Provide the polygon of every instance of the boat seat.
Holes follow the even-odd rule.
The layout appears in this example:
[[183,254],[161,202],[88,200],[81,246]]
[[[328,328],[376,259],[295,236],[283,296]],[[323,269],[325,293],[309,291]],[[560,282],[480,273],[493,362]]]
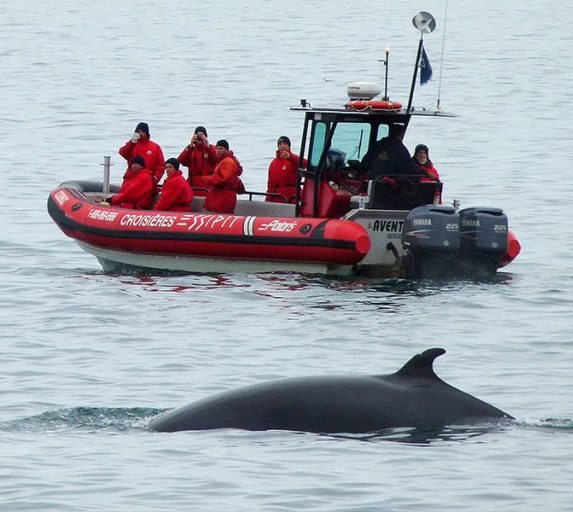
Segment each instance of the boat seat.
[[191,212],[202,212],[204,211],[203,206],[204,205],[205,197],[203,196],[194,196],[191,205]]
[[[333,218],[343,217],[350,209],[351,192],[342,188],[335,189],[326,181],[322,181],[320,187],[318,217]],[[302,196],[301,216],[314,216],[314,179],[306,178],[304,186]]]
[[257,200],[248,200],[238,199],[234,214],[236,215],[243,216],[276,217],[295,217],[295,205],[287,203],[276,203]]
[[[234,214],[238,216],[255,216],[278,217],[295,217],[295,204],[274,203],[257,200],[248,200],[238,199]],[[191,212],[198,213],[212,213],[204,209],[205,197],[193,197]]]

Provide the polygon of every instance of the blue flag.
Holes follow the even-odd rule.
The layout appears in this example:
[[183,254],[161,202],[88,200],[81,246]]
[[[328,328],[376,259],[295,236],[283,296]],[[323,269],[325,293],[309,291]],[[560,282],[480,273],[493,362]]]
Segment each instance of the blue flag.
[[424,47],[422,47],[422,51],[420,61],[420,85],[424,85],[431,79],[433,72],[432,68]]

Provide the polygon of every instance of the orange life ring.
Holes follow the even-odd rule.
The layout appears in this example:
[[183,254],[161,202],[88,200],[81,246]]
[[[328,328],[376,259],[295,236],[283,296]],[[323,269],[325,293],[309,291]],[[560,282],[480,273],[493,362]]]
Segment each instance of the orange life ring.
[[398,101],[380,100],[352,100],[354,101],[349,101],[346,105],[347,108],[354,110],[398,110],[402,108],[402,104]]

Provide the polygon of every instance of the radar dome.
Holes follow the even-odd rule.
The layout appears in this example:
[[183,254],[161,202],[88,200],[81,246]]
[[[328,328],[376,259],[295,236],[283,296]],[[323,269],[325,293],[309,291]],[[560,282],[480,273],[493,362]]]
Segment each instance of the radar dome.
[[354,82],[347,85],[347,94],[350,100],[370,100],[374,98],[381,93],[381,88],[379,84],[371,82]]

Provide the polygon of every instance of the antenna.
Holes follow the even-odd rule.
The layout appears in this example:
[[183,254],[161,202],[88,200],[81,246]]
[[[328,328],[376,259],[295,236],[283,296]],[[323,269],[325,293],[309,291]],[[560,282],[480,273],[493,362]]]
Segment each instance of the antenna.
[[438,92],[437,103],[437,110],[440,110],[441,106],[440,107],[441,95],[442,75],[444,58],[445,46],[446,24],[447,18],[448,0],[446,0],[445,4],[444,19],[444,27],[442,41],[442,47],[441,58],[439,78]]
[[423,44],[423,33],[430,33],[434,31],[436,27],[436,22],[434,17],[429,13],[425,11],[422,11],[413,17],[412,22],[415,28],[419,30],[421,34],[420,37],[414,70],[407,110],[408,113],[411,110],[417,75]]
[[385,50],[385,58],[380,60],[384,65],[385,69],[384,82],[384,95],[383,100],[387,101],[389,100],[388,91],[388,76],[389,60],[389,56],[390,48],[386,47]]

